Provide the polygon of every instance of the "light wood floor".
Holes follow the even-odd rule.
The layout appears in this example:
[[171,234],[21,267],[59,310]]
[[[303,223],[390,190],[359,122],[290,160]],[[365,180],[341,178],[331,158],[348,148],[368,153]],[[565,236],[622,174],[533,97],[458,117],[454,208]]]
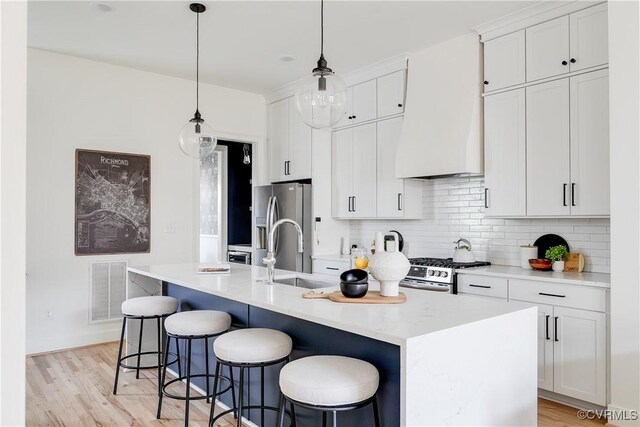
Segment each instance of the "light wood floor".
[[[184,402],[171,399],[164,399],[161,421],[156,419],[157,385],[155,370],[141,371],[141,378],[137,381],[133,373],[121,374],[117,396],[112,395],[114,368],[117,355],[117,343],[109,343],[95,346],[29,357],[26,361],[27,377],[27,388],[26,405],[28,426],[183,426]],[[538,422],[540,426],[558,427],[583,426],[601,426],[605,424],[604,420],[591,421],[579,420],[576,416],[576,409],[539,398],[538,411]],[[190,426],[207,426],[210,407],[202,400],[192,403],[190,411]],[[228,420],[216,425],[222,427],[233,427]]]

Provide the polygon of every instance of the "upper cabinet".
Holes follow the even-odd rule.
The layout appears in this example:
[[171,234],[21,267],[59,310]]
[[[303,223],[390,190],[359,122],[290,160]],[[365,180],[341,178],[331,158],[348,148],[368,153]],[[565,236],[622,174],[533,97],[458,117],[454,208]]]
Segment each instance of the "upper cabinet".
[[488,40],[484,44],[484,77],[485,93],[539,80],[562,76],[566,74],[608,64],[607,9],[607,4],[603,3],[543,22],[525,29]]
[[376,119],[376,80],[374,79],[347,88],[347,109],[343,119],[335,126],[338,127],[352,125]]
[[311,178],[311,128],[301,121],[297,113],[294,98],[291,97],[269,104],[268,113],[269,169],[271,182],[293,181]]
[[377,79],[377,117],[380,118],[403,113],[405,100],[406,76],[405,70],[400,70]]
[[485,91],[490,91],[525,83],[525,31],[521,30],[489,41],[484,44],[484,81]]

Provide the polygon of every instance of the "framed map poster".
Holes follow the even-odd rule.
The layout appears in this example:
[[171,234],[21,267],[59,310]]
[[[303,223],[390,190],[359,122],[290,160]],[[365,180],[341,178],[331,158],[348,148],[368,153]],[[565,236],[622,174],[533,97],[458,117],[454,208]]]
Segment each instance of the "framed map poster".
[[150,249],[150,156],[133,154],[76,149],[75,197],[75,255],[84,255],[132,253],[148,253]]

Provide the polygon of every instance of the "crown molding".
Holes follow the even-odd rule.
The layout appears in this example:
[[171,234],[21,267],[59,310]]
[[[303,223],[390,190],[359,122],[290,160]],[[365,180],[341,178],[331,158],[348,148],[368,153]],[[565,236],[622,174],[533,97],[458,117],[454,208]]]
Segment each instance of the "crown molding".
[[[407,68],[407,61],[410,53],[404,52],[399,54],[349,72],[341,76],[348,86],[349,86],[383,76]],[[280,87],[270,94],[265,95],[266,104],[269,104],[294,95],[299,81],[297,80]]]
[[477,26],[473,28],[481,37],[481,43],[543,22],[603,3],[602,1],[577,0],[567,1],[549,0],[545,0],[541,2],[502,17]]

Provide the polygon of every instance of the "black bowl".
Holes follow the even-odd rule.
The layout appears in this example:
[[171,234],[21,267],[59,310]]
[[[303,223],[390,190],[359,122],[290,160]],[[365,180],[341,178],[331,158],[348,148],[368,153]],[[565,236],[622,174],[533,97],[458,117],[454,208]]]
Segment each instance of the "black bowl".
[[341,282],[340,287],[342,293],[345,297],[350,298],[360,298],[364,297],[367,293],[368,289],[368,282],[362,283],[351,283]]
[[340,276],[341,283],[352,284],[364,284],[368,282],[368,274],[365,270],[357,269],[352,269],[343,272]]

